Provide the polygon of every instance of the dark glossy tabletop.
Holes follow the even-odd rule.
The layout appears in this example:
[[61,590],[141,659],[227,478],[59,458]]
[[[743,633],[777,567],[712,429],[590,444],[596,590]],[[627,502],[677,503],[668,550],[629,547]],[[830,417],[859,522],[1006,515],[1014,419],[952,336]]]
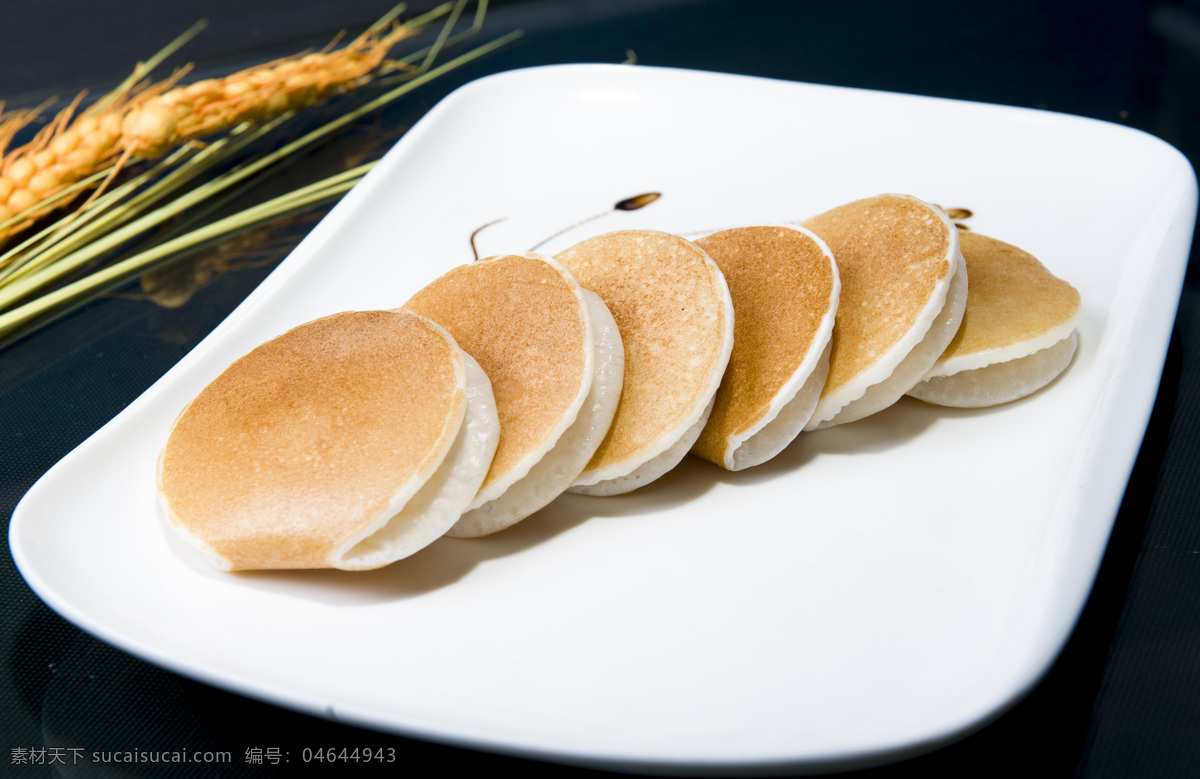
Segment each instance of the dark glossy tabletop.
[[[492,4],[481,40],[522,28],[520,40],[438,80],[385,114],[390,129],[408,126],[453,88],[486,74],[532,65],[573,62],[621,62],[633,51],[638,62],[1039,108],[1096,118],[1144,130],[1178,147],[1196,166],[1200,147],[1200,1],[1188,0],[978,4],[933,0],[921,3],[686,0],[502,0]],[[1200,776],[1200,306],[1200,275],[1194,249],[1156,404],[1094,591],[1068,644],[1045,678],[1025,699],[982,729],[929,754],[860,772],[866,776],[963,776],[991,769],[1008,776],[1033,770],[1048,776],[1121,777]],[[319,747],[393,749],[400,762],[385,771],[513,768],[535,776],[593,772],[414,741],[309,717],[203,685],[140,661],[89,636],[53,613],[29,590],[7,555],[0,563],[0,742],[0,776],[116,776],[59,748],[56,767],[44,749],[69,744],[88,750],[222,750],[234,758],[225,766],[124,766],[122,776],[292,776],[297,766],[274,765],[272,755]],[[126,406],[190,350],[237,305],[320,217],[314,212],[236,246],[237,256],[184,279],[186,304],[169,308],[134,282],[0,349],[0,514],[8,519],[19,499],[47,469]],[[360,29],[390,8],[386,0],[156,3],[146,0],[83,3],[78,0],[25,0],[5,7],[5,45],[0,48],[0,97],[17,107],[87,87],[104,89],[201,16],[211,24],[185,51],[200,68],[221,71],[324,42],[341,28]],[[379,135],[364,134],[358,154],[382,153]],[[29,765],[28,753],[41,749],[42,765]],[[346,773],[367,773],[370,767],[351,764]]]

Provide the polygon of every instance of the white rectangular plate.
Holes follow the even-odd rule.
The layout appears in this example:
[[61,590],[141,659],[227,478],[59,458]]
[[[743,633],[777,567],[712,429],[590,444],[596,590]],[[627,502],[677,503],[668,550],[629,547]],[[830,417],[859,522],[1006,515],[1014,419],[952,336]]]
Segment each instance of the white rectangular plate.
[[[1119,126],[1044,112],[723,75],[635,67],[561,66],[505,73],[464,86],[432,110],[227,321],[134,404],[48,472],[22,501],[11,524],[11,545],[22,574],[48,605],[93,634],[150,661],[240,693],[374,728],[548,759],[636,770],[801,771],[881,761],[957,737],[992,718],[1037,682],[1067,638],[1091,586],[1155,396],[1194,225],[1197,181],[1183,156],[1157,139]],[[480,254],[560,250],[589,235],[638,226],[689,235],[724,227],[801,219],[849,200],[897,191],[970,212],[969,227],[1025,248],[1083,293],[1080,349],[1068,371],[1042,393],[1008,406],[980,411],[943,410],[908,400],[869,420],[803,436],[777,461],[735,476],[693,459],[648,488],[619,498],[565,497],[512,530],[478,541],[441,540],[415,557],[376,572],[217,573],[171,537],[156,505],[155,460],[177,411],[233,359],[293,325],[343,309],[395,308],[443,271],[472,260],[472,233]],[[637,211],[613,210],[617,202],[650,191],[662,197]]]

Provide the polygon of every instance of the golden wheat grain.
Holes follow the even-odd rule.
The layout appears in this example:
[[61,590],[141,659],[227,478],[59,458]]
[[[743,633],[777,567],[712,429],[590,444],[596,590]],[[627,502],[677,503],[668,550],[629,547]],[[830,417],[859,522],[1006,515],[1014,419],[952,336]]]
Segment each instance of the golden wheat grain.
[[55,197],[101,170],[110,170],[113,175],[132,157],[154,158],[181,144],[218,133],[242,123],[295,110],[362,86],[390,67],[385,56],[397,42],[416,33],[415,26],[394,24],[389,27],[373,27],[345,46],[334,50],[335,42],[322,51],[288,57],[217,79],[211,79],[176,87],[186,68],[158,83],[136,83],[144,65],[135,70],[135,77],[89,112],[76,115],[82,93],[29,142],[6,153],[12,138],[40,114],[40,109],[0,114],[0,241],[30,226],[39,217],[64,205],[71,198]]

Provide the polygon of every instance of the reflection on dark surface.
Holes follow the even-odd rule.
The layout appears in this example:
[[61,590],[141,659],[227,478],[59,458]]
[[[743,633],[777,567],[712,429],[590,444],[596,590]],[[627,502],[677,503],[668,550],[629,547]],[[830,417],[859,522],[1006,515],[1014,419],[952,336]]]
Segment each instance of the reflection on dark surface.
[[[205,776],[219,769],[223,775],[251,775],[245,759],[246,739],[263,747],[272,743],[254,742],[256,728],[240,729],[250,723],[243,717],[258,706],[222,697],[210,689],[148,665],[87,636],[80,637],[57,666],[46,692],[41,716],[46,748],[55,750],[62,760],[55,768],[65,777],[123,777],[132,771],[143,777]],[[183,763],[198,753],[214,753],[199,759],[216,761],[214,765]],[[104,709],[96,708],[94,701],[106,701]],[[214,717],[207,713],[224,709],[222,716]],[[270,770],[255,775],[284,775]],[[226,773],[231,765],[236,773]]]
[[19,651],[23,648],[39,646],[51,648],[51,656],[58,658],[81,635],[81,631],[38,603],[34,608],[29,609],[16,634],[16,644],[18,651],[10,658],[7,670],[13,679],[18,693],[17,698],[22,709],[30,716],[40,717],[44,692],[57,667],[57,662],[45,662],[45,654]]
[[[561,776],[565,769],[584,776],[592,772],[457,749],[314,718],[200,684],[148,664],[85,635],[80,637],[57,665],[46,689],[41,721],[46,746],[62,761],[53,768],[68,779],[231,777],[290,777],[310,775],[424,775],[436,761],[437,768],[466,770],[508,768],[526,776]],[[319,759],[315,750],[350,755],[359,750],[359,760],[347,758],[336,762]],[[370,749],[370,761],[362,756]]]
[[165,308],[177,308],[187,303],[198,289],[206,286],[227,273],[250,269],[274,267],[294,248],[296,230],[307,232],[325,212],[315,210],[289,217],[255,228],[222,242],[209,250],[194,253],[142,274],[139,279],[139,292],[122,293],[127,297],[149,300]]

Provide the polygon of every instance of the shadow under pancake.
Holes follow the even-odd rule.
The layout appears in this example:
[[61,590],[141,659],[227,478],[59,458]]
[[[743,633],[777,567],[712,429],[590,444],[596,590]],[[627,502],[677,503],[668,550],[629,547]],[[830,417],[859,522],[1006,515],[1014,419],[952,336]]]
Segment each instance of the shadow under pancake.
[[200,553],[176,535],[161,516],[162,530],[176,558],[198,576],[225,584],[231,583],[266,592],[336,606],[364,606],[416,597],[456,584],[483,563],[523,553],[590,520],[650,514],[697,500],[714,485],[714,469],[690,456],[665,476],[637,490],[621,495],[600,497],[564,494],[512,527],[487,536],[471,539],[441,538],[415,554],[378,569],[363,571],[345,571],[334,569],[225,572],[216,569]]
[[563,500],[562,508],[578,520],[652,514],[696,501],[712,488],[715,483],[707,463],[688,455],[676,467],[658,479],[632,492],[609,496],[563,495],[551,507]]
[[848,455],[858,453],[879,453],[903,446],[925,432],[949,411],[959,411],[932,406],[904,396],[894,405],[882,411],[859,420],[816,431],[802,432],[778,455],[765,463],[743,471],[731,472],[712,465],[713,478],[727,484],[748,485],[785,477],[804,467],[821,455]]
[[896,404],[880,412],[856,421],[816,431],[802,432],[783,452],[762,465],[739,472],[731,472],[715,467],[716,478],[726,484],[752,484],[786,476],[803,467],[822,455],[851,455],[857,453],[879,453],[903,446],[924,433],[940,420],[967,419],[1001,413],[1025,403],[1035,402],[1042,393],[1049,391],[1076,367],[1077,359],[1047,385],[1028,395],[1005,403],[980,408],[963,408],[935,405],[904,395]]

